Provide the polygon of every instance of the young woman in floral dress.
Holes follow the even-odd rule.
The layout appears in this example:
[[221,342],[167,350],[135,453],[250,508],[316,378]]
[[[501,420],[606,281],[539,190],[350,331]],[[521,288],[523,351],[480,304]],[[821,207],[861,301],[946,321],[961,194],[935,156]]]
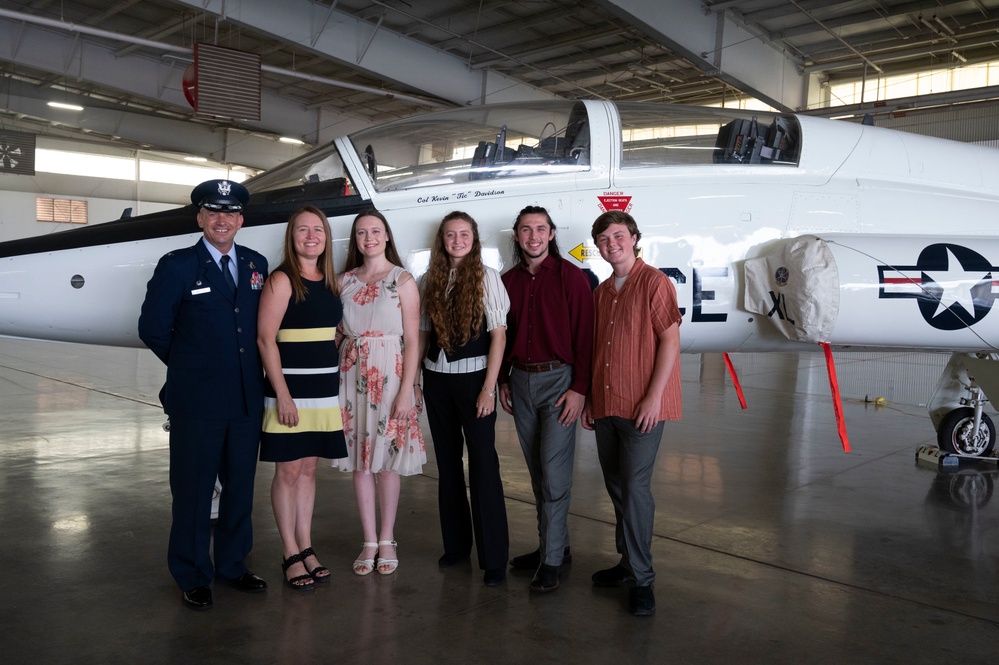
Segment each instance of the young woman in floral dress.
[[[352,472],[363,532],[362,552],[352,566],[356,575],[367,575],[376,570],[381,574],[392,574],[398,566],[394,526],[399,501],[401,476],[419,474],[427,457],[418,418],[421,405],[416,402],[414,387],[418,371],[419,293],[413,277],[403,268],[386,218],[375,209],[363,210],[353,222],[341,288],[344,317],[337,336],[343,336],[340,364],[344,430],[349,456],[333,462],[335,467]],[[378,525],[376,503],[380,506],[381,521]]]

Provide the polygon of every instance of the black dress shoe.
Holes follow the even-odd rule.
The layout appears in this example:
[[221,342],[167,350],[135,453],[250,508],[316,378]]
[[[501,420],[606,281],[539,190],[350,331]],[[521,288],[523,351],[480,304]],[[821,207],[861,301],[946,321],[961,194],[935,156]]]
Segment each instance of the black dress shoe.
[[212,593],[210,587],[206,586],[199,586],[183,592],[182,596],[185,606],[195,610],[206,610],[213,607]]
[[487,586],[498,586],[504,583],[506,579],[506,573],[504,569],[493,569],[485,571],[484,576],[484,584]]
[[636,586],[629,589],[629,608],[632,614],[636,616],[651,616],[655,614],[656,606],[653,590],[651,586]]
[[[540,556],[540,549],[533,552],[513,557],[510,561],[510,566],[516,569],[536,570],[541,563]],[[570,547],[564,547],[562,565],[567,565],[571,563],[572,559],[570,551]]]
[[550,592],[559,588],[559,577],[560,567],[541,564],[534,576],[529,587],[530,591],[542,593]]
[[247,572],[237,578],[233,579],[221,579],[222,582],[242,592],[264,592],[267,588],[267,583],[259,577],[249,572]]
[[458,556],[445,553],[439,558],[438,563],[439,568],[449,568],[454,566],[464,560],[469,558],[469,555]]
[[619,564],[611,568],[597,571],[592,575],[591,579],[595,587],[613,588],[621,586],[628,577],[628,571],[623,565]]

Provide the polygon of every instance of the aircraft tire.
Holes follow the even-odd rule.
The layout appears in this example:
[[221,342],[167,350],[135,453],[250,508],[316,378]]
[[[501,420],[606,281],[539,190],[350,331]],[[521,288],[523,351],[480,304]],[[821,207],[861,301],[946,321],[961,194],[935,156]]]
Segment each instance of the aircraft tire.
[[996,439],[996,430],[992,419],[986,414],[982,414],[978,437],[973,441],[969,438],[973,427],[974,417],[974,409],[967,407],[962,407],[951,411],[944,417],[937,432],[938,444],[941,450],[952,453],[980,457],[988,456],[995,447]]

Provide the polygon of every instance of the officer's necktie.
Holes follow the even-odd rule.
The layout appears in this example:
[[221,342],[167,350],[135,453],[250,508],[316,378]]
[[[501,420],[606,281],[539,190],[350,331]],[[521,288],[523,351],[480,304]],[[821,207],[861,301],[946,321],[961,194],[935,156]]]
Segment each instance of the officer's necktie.
[[236,285],[229,267],[230,259],[229,255],[223,255],[220,259],[222,272],[225,280],[232,294],[236,294]]

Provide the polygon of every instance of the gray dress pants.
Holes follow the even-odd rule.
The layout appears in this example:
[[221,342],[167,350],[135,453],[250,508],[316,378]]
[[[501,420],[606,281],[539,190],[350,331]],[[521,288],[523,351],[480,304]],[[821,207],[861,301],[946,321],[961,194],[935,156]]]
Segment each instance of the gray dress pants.
[[606,417],[595,420],[595,432],[599,459],[606,486],[614,508],[616,520],[616,547],[622,557],[621,564],[630,571],[629,585],[648,586],[655,581],[651,551],[654,523],[655,505],[651,490],[651,479],[664,428],[664,421],[660,421],[650,432],[642,434],[634,425],[634,420],[617,417]]
[[555,407],[555,402],[570,388],[573,377],[572,366],[566,365],[546,372],[529,372],[515,368],[511,372],[509,384],[512,396],[515,425],[530,475],[536,502],[541,558],[543,564],[554,566],[561,565],[565,547],[569,545],[567,521],[570,503],[576,431],[576,423],[565,427],[558,422],[563,406]]

